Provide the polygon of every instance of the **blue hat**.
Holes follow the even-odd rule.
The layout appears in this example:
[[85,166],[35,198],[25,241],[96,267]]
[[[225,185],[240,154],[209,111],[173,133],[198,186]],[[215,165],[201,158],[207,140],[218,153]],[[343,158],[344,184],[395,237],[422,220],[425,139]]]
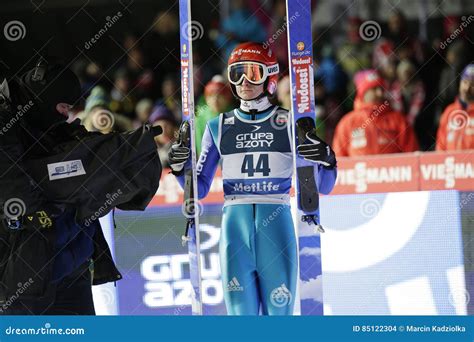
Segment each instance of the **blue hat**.
[[472,82],[474,82],[474,64],[468,64],[464,69],[461,76],[461,80],[468,80]]
[[152,124],[157,121],[160,120],[166,120],[171,122],[176,123],[176,120],[171,110],[166,107],[165,105],[161,104],[159,104],[154,107],[152,112],[149,118],[149,122]]

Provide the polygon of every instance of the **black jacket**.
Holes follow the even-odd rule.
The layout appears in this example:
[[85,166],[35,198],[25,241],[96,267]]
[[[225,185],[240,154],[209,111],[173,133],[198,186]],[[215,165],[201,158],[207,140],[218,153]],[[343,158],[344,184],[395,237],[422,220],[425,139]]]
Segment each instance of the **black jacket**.
[[[100,134],[87,132],[78,120],[70,124],[64,124],[55,129],[38,143],[40,150],[28,152],[23,161],[28,174],[35,180],[38,188],[42,190],[48,201],[73,206],[77,209],[76,218],[77,223],[87,223],[110,212],[115,207],[125,210],[144,210],[153,197],[158,187],[161,173],[161,167],[153,134],[146,125],[134,131],[123,133]],[[59,136],[59,132],[67,134],[67,139]],[[51,146],[50,151],[45,151],[44,146]],[[54,141],[47,141],[50,137]]]
[[[128,133],[113,133],[105,135],[87,132],[78,122],[61,124],[45,134],[35,135],[33,127],[26,132],[20,129],[16,134],[23,138],[20,144],[12,144],[14,139],[0,136],[0,205],[4,210],[4,204],[11,198],[21,199],[24,204],[21,230],[14,231],[6,227],[7,212],[0,211],[3,227],[0,227],[0,306],[14,296],[38,298],[48,294],[54,257],[53,248],[56,235],[61,233],[55,225],[55,218],[67,208],[76,208],[76,223],[88,225],[105,215],[115,207],[125,210],[144,210],[158,189],[161,172],[161,165],[154,140],[154,132],[146,126]],[[115,265],[101,229],[97,229],[94,238],[94,285],[122,279]],[[30,285],[18,294],[18,283]]]

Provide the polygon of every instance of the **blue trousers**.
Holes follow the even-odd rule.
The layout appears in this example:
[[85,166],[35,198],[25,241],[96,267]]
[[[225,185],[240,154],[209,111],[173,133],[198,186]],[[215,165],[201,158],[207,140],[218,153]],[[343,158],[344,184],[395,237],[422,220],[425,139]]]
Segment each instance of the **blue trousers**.
[[296,239],[290,207],[286,205],[270,204],[241,204],[226,206],[223,211],[222,228],[219,247],[222,277],[226,308],[229,315],[258,315],[260,312],[265,315],[291,315],[293,311],[297,280],[297,248]]

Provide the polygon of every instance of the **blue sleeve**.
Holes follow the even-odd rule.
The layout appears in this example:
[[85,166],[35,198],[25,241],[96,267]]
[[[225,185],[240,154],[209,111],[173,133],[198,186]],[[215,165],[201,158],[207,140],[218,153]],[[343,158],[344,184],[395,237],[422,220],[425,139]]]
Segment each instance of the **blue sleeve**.
[[[220,154],[218,150],[208,122],[202,140],[202,150],[196,166],[198,179],[198,198],[201,199],[207,196],[218,165],[220,160]],[[183,187],[185,179],[184,180],[184,174],[178,177],[179,184]],[[191,163],[187,162],[186,167],[187,168],[191,167]]]
[[320,193],[325,194],[329,194],[332,190],[334,187],[336,181],[337,175],[337,168],[329,169],[324,168],[321,164],[318,164],[318,188]]

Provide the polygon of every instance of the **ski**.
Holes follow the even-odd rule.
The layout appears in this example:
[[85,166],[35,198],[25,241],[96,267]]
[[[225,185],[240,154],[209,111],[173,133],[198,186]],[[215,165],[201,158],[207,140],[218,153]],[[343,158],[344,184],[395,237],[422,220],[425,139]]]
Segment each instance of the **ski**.
[[192,287],[191,302],[192,300],[192,315],[202,315],[201,268],[199,224],[199,209],[197,195],[196,153],[195,134],[194,92],[193,85],[192,31],[190,0],[179,0],[179,7],[180,29],[180,50],[181,72],[182,108],[182,119],[184,123],[180,133],[180,139],[186,142],[191,150],[191,169],[185,170],[184,200],[183,205],[183,212],[187,219],[186,230],[183,240],[183,244],[187,244],[188,248],[189,259],[190,279]]
[[[300,309],[302,315],[323,315],[322,293],[315,293],[312,284],[321,280],[322,273],[320,256],[316,255],[321,246],[319,233],[325,231],[319,224],[319,194],[317,186],[317,166],[313,163],[297,157],[296,146],[303,143],[306,139],[306,133],[315,128],[315,113],[313,67],[311,17],[311,0],[287,0],[287,27],[291,91],[292,100],[291,119],[293,130],[293,144],[294,164],[296,179],[297,219],[295,223],[298,237],[299,261]],[[311,286],[311,295],[301,289]]]

